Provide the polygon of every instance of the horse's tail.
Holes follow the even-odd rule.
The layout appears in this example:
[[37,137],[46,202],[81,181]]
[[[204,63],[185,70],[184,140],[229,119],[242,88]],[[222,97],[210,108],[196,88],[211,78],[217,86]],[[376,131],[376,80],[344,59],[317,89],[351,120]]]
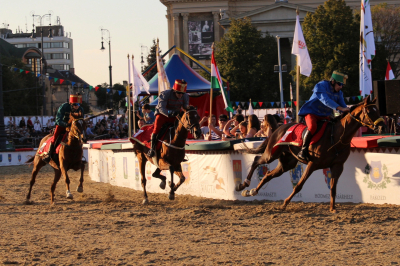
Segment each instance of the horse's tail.
[[255,154],[259,154],[264,153],[265,150],[268,144],[269,138],[266,138],[262,144],[258,147],[253,149],[251,149],[244,143],[246,142],[242,142],[242,146],[243,145],[245,149],[240,150],[241,153]]
[[30,156],[30,158],[24,163],[30,165],[33,163],[33,162],[35,158],[35,156]]

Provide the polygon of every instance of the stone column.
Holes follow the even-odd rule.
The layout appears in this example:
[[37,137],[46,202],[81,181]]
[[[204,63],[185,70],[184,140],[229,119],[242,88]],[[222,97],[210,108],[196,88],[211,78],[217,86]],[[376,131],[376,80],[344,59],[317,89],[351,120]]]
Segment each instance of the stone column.
[[175,45],[180,48],[180,39],[179,22],[180,14],[173,14],[174,26],[174,45]]
[[[168,49],[173,46],[174,40],[173,29],[172,16],[169,14],[166,15],[166,16],[168,23]],[[169,57],[171,57],[173,53],[173,51],[172,50],[169,54]]]
[[[183,25],[182,29],[183,33],[182,32],[183,38],[183,47],[179,47],[183,50],[184,50],[187,54],[189,50],[188,48],[189,44],[188,35],[188,21],[189,13],[181,13],[181,14],[183,18]],[[181,55],[181,58],[184,58],[184,61],[189,64],[189,59],[185,56]]]
[[221,12],[212,12],[213,16],[214,30],[214,42],[216,42],[220,41],[220,25],[218,24],[220,13]]

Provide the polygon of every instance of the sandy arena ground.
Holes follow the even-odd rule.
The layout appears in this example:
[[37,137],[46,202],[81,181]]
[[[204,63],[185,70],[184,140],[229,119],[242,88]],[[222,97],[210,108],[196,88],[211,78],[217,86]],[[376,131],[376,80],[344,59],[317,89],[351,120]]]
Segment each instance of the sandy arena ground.
[[[142,206],[142,192],[125,188],[113,187],[108,184],[91,182],[86,170],[83,194],[74,192],[74,200],[67,200],[65,196],[65,184],[62,178],[58,184],[56,192],[56,205],[50,206],[49,192],[53,177],[53,170],[48,166],[42,169],[33,190],[33,205],[24,205],[32,168],[25,166],[0,167],[0,264],[41,265],[198,265],[394,265],[400,264],[400,205],[338,204],[338,214],[330,214],[328,204],[291,203],[285,212],[278,209],[282,202],[257,201],[253,202],[225,201],[178,195],[175,201],[168,201],[167,195],[149,194],[150,205]],[[78,173],[70,170],[72,188],[75,192],[78,182]]]

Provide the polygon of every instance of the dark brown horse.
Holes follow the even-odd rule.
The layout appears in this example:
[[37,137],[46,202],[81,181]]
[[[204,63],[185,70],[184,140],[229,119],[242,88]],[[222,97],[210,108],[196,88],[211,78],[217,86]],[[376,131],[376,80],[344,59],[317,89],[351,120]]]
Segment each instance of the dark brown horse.
[[[189,132],[197,139],[201,136],[201,131],[199,123],[199,117],[196,109],[192,106],[187,110],[185,110],[181,117],[177,117],[179,123],[175,131],[168,131],[167,135],[164,141],[163,141],[161,150],[156,150],[156,156],[152,158],[147,157],[148,148],[136,142],[135,143],[133,148],[139,162],[141,177],[141,181],[144,192],[144,197],[143,204],[148,204],[148,197],[146,191],[146,185],[145,170],[146,162],[149,161],[158,168],[156,170],[151,176],[161,179],[160,188],[165,189],[166,183],[166,177],[160,174],[162,170],[169,170],[171,175],[171,180],[169,183],[171,190],[169,196],[170,201],[175,199],[175,192],[185,180],[185,177],[182,172],[181,163],[184,161],[186,140]],[[178,183],[174,185],[173,178],[174,172],[180,179]]]
[[[79,192],[83,192],[83,175],[85,167],[85,162],[82,161],[83,152],[82,145],[84,140],[84,136],[86,128],[86,124],[85,120],[81,118],[81,114],[75,114],[71,113],[69,121],[71,127],[66,129],[68,135],[67,140],[60,148],[58,155],[59,165],[55,162],[53,157],[49,164],[54,168],[55,175],[50,194],[51,196],[51,204],[54,204],[54,193],[57,183],[62,175],[64,175],[67,189],[66,194],[68,199],[73,199],[73,195],[71,194],[69,186],[70,182],[67,172],[70,169],[77,170],[81,169],[81,175],[77,191]],[[30,203],[30,199],[33,185],[34,185],[36,177],[41,168],[47,164],[42,160],[37,151],[36,155],[29,159],[26,163],[33,163],[33,168],[29,191],[26,199],[26,203]],[[42,139],[39,148],[53,135],[49,134]]]
[[[330,200],[330,212],[336,212],[335,204],[336,188],[339,178],[343,170],[343,166],[347,159],[350,153],[350,143],[360,126],[367,126],[377,133],[381,133],[386,128],[382,118],[380,118],[379,111],[376,105],[376,98],[370,102],[370,97],[366,97],[364,102],[352,107],[350,113],[345,114],[340,118],[334,121],[334,128],[328,125],[323,135],[319,141],[309,147],[310,159],[308,163],[303,161],[307,166],[300,180],[289,197],[285,199],[282,209],[285,209],[291,200],[302,188],[305,182],[314,171],[319,169],[330,168],[332,176],[330,187],[331,187]],[[301,148],[293,145],[286,145],[278,146],[277,150],[271,155],[271,151],[274,146],[284,135],[289,128],[295,124],[291,123],[280,127],[259,147],[255,149],[247,149],[243,152],[255,154],[263,153],[263,156],[256,156],[249,173],[245,181],[237,186],[235,190],[240,191],[249,186],[254,171],[260,164],[267,164],[277,159],[279,160],[277,167],[271,171],[268,171],[255,189],[242,191],[242,196],[255,196],[264,184],[288,171],[288,170],[293,169],[300,160],[297,155]],[[333,143],[330,139],[333,138]]]

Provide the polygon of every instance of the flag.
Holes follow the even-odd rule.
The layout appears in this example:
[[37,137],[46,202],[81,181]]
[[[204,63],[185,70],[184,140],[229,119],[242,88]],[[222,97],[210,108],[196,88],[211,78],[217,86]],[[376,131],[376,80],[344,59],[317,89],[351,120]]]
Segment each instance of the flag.
[[131,76],[132,74],[133,93],[133,100],[137,102],[138,96],[141,92],[140,88],[144,88],[147,93],[150,94],[149,91],[149,85],[148,83],[142,75],[137,69],[134,64],[134,61],[132,57],[132,71]]
[[292,85],[290,82],[290,99],[293,100],[293,94],[292,89]]
[[253,115],[254,113],[254,111],[250,100],[249,104],[248,115]]
[[297,62],[300,67],[300,73],[308,77],[310,76],[312,69],[312,65],[308,51],[307,47],[299,20],[299,16],[297,13],[296,19],[296,23],[293,41],[292,50],[292,54],[299,56]]
[[159,46],[159,42],[157,38],[156,55],[157,64],[158,76],[158,92],[159,94],[163,91],[167,90],[171,88],[170,85],[167,75],[165,71],[161,55],[160,54]]
[[284,124],[287,124],[287,118],[286,120],[287,114],[286,104],[284,110],[285,110],[284,115]]
[[386,73],[385,80],[394,80],[395,78],[389,62],[388,63]]
[[[233,112],[233,109],[229,99],[227,91],[224,89],[222,81],[214,56],[214,50],[212,51],[211,62],[211,89],[220,89],[223,96],[223,98],[225,105],[225,110],[229,112]],[[250,106],[249,109],[251,107],[251,103],[250,102]]]
[[372,94],[372,80],[371,65],[371,61],[375,55],[375,47],[373,29],[372,20],[371,15],[370,4],[369,0],[361,0],[361,10],[360,33],[360,47],[359,51],[360,55],[360,70],[359,74],[360,86],[360,94],[363,96]]

